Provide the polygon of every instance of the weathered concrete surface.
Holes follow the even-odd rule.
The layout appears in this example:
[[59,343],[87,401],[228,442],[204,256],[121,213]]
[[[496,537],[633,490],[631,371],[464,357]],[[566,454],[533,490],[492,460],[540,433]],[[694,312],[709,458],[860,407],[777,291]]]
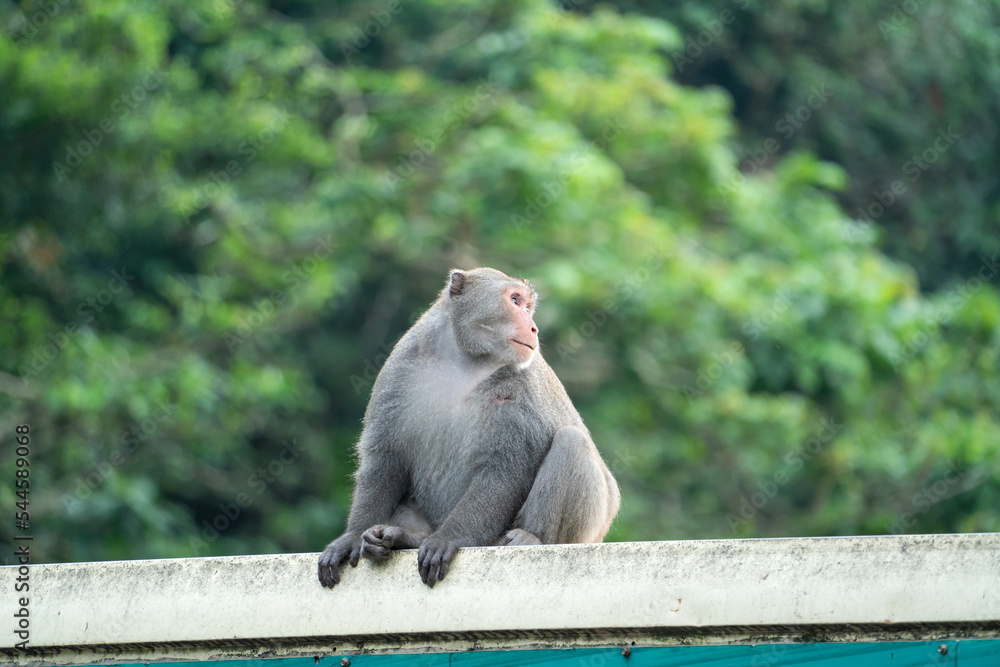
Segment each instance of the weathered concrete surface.
[[[544,645],[548,638],[570,645],[618,644],[628,640],[649,643],[760,641],[802,635],[832,639],[857,633],[893,637],[893,628],[936,636],[1000,636],[1000,534],[690,541],[465,549],[458,554],[446,579],[431,590],[419,582],[414,551],[399,552],[384,565],[366,562],[343,573],[342,583],[332,590],[321,588],[316,577],[317,554],[39,565],[30,566],[30,648],[45,652],[18,657],[7,649],[17,641],[9,631],[0,633],[0,656],[25,664],[41,658],[49,664],[88,660],[96,656],[121,660],[201,658],[210,655],[318,655],[364,647],[420,649]],[[16,567],[0,568],[0,618],[14,619]]]

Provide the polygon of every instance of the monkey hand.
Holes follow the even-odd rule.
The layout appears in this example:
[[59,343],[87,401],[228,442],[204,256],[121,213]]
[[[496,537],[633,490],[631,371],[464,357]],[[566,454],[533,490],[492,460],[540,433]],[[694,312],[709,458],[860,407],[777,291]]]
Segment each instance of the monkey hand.
[[325,587],[331,588],[340,582],[340,567],[347,559],[353,568],[357,565],[362,551],[363,542],[361,537],[350,533],[346,533],[329,544],[319,558],[318,573],[320,583]]
[[393,549],[405,549],[416,548],[420,546],[420,539],[397,526],[381,525],[376,525],[367,529],[362,535],[362,552],[360,556],[378,561],[387,559]]
[[382,561],[389,557],[395,541],[398,532],[403,532],[400,528],[391,526],[381,525],[376,525],[367,529],[362,535],[362,557],[369,558],[378,561]]
[[418,568],[422,581],[432,588],[438,580],[442,580],[446,574],[450,563],[459,548],[459,544],[449,540],[437,534],[433,534],[421,542],[418,554]]

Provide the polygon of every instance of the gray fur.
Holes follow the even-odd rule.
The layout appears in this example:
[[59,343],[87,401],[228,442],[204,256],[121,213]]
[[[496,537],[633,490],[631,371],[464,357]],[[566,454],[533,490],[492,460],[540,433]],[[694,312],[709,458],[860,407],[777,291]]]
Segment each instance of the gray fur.
[[360,557],[384,558],[390,549],[419,547],[418,564],[423,580],[431,586],[446,573],[451,559],[459,547],[505,544],[600,542],[608,531],[621,502],[618,487],[560,381],[536,349],[528,362],[517,356],[531,351],[508,343],[515,331],[514,319],[505,300],[504,290],[512,287],[531,298],[530,313],[537,295],[529,285],[490,268],[453,273],[438,299],[397,344],[376,379],[358,446],[359,464],[352,507],[345,534],[330,543],[319,560],[319,579],[327,587],[340,582],[339,566],[346,560],[356,565]]

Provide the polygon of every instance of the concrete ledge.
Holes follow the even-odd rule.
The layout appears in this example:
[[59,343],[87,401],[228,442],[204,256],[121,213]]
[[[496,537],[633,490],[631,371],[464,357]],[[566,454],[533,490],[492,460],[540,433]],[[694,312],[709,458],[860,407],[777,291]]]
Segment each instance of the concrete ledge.
[[[316,554],[39,565],[30,566],[30,644],[27,652],[13,650],[13,634],[3,631],[0,654],[7,662],[56,664],[265,657],[321,656],[360,651],[455,651],[490,648],[767,643],[786,641],[850,641],[1000,637],[1000,534],[691,541],[465,549],[458,554],[446,580],[429,590],[416,574],[415,551],[400,551],[385,564],[365,563],[347,570],[339,587],[324,590],[316,580]],[[14,589],[17,567],[0,567],[0,618],[11,620],[18,606]]]

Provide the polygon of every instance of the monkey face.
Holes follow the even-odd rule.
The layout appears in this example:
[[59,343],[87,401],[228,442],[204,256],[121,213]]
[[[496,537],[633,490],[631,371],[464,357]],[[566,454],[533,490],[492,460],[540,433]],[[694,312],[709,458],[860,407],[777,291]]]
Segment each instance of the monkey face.
[[487,358],[502,364],[516,364],[523,368],[531,362],[538,347],[538,330],[533,319],[536,293],[528,283],[510,277],[496,270],[482,268],[468,271],[453,271],[446,291],[450,308],[450,317],[456,341],[461,349],[474,358],[481,359]]
[[513,285],[504,290],[503,297],[505,305],[509,312],[509,317],[512,324],[512,335],[508,341],[510,348],[522,363],[530,362],[538,345],[538,329],[533,319],[534,295],[531,290],[523,286]]

